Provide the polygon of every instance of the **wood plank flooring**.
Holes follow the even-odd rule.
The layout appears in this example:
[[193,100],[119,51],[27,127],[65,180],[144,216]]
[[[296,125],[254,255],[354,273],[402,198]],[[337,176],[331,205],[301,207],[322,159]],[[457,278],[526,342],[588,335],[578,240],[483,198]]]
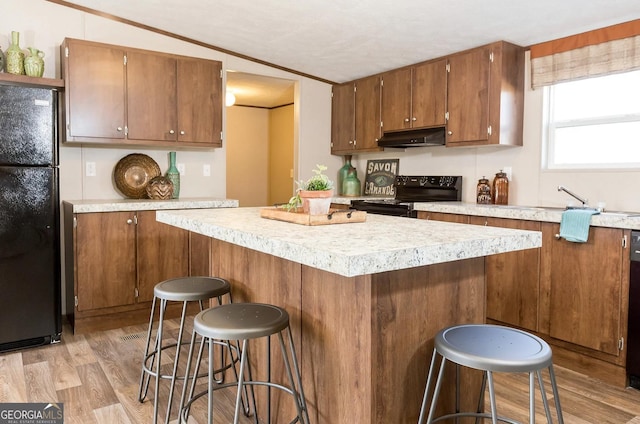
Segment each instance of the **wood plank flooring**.
[[[146,324],[84,335],[73,335],[68,327],[64,328],[61,343],[42,347],[0,354],[0,403],[13,402],[64,402],[65,424],[148,424],[152,422],[154,389],[150,387],[148,399],[142,403],[138,402],[141,356],[144,349]],[[595,423],[600,424],[640,424],[640,390],[611,387],[599,381],[557,366],[556,371],[565,424]],[[495,374],[499,413],[528,423],[528,379],[526,374]],[[229,423],[233,421],[233,392],[222,390],[216,400],[216,423]],[[207,401],[203,398],[194,406],[189,424],[205,423],[204,412]],[[171,320],[167,326],[170,336],[176,337],[178,320]],[[539,395],[536,422],[546,422]],[[165,405],[168,393],[163,380],[160,396],[161,405]],[[178,403],[182,384],[177,384],[174,405]],[[177,412],[173,408],[170,423],[177,423]],[[253,423],[253,419],[242,416],[241,424]],[[160,419],[164,422],[166,406],[160,408]],[[167,362],[173,359],[167,354]]]

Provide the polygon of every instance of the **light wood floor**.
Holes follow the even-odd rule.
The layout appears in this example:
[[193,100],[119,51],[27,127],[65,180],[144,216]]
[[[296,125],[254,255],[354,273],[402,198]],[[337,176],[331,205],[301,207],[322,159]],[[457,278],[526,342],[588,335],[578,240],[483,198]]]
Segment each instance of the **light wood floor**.
[[[152,422],[153,401],[138,402],[138,387],[140,375],[140,363],[146,335],[146,324],[86,335],[73,335],[66,326],[60,344],[0,354],[0,403],[13,402],[64,402],[65,423],[147,424]],[[640,390],[617,388],[557,366],[556,371],[565,423],[570,424],[596,423],[601,424],[640,424]],[[499,413],[528,423],[527,375],[500,375],[495,376]],[[232,423],[233,395],[229,394],[217,399],[217,423]],[[204,423],[203,410],[206,400],[193,408],[190,423]],[[537,406],[537,422],[545,422],[542,407]],[[176,334],[177,321],[170,321],[170,334]],[[160,400],[165,404],[168,391],[161,390]],[[243,417],[242,423],[253,423],[252,419]],[[173,411],[171,423],[178,422]],[[164,420],[165,412],[161,407],[160,417]],[[148,398],[153,399],[152,387]],[[177,399],[181,385],[177,385]]]

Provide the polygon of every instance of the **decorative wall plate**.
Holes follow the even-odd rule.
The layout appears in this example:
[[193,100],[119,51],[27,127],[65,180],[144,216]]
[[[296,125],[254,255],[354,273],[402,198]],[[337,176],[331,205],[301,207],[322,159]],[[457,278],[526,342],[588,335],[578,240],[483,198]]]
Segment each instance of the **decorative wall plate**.
[[150,180],[161,175],[160,167],[155,160],[144,154],[134,153],[126,156],[119,160],[114,169],[113,175],[116,187],[125,197],[136,199],[147,198],[146,187]]

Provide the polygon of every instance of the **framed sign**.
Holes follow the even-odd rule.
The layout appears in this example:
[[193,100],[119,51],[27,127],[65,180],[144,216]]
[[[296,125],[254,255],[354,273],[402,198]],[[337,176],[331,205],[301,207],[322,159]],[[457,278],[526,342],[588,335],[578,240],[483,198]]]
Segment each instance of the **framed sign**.
[[382,159],[380,160],[368,160],[367,162],[364,194],[370,196],[382,196],[395,197],[395,189],[394,184],[395,178],[398,173],[399,163],[399,159]]

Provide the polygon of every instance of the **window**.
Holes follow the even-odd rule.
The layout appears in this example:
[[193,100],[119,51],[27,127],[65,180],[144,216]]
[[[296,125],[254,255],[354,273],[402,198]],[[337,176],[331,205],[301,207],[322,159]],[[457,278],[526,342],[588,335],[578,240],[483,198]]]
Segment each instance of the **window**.
[[622,73],[557,84],[546,88],[547,109],[546,118],[546,168],[551,169],[640,168],[640,71]]

